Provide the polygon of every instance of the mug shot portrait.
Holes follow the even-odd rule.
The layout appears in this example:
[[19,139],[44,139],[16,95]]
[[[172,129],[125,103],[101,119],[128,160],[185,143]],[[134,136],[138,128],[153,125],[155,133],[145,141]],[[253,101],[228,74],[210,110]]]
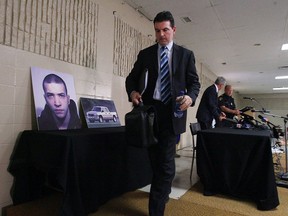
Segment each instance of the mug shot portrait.
[[31,70],[32,82],[36,116],[37,120],[38,130],[57,130],[76,129],[81,128],[81,122],[79,116],[76,98],[73,76],[69,74],[52,71],[35,67],[32,67]]

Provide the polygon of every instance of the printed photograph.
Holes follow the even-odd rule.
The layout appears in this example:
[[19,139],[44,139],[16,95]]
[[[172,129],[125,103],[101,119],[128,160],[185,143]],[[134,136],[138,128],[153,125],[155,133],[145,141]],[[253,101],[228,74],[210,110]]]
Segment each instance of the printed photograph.
[[121,126],[117,112],[113,101],[111,100],[96,99],[86,98],[80,98],[80,101],[84,114],[88,129],[89,128],[93,128],[114,127]]
[[78,110],[73,76],[69,74],[49,70],[36,67],[31,67],[31,71],[32,83],[34,99],[38,130],[57,130],[76,129],[81,128],[81,123]]

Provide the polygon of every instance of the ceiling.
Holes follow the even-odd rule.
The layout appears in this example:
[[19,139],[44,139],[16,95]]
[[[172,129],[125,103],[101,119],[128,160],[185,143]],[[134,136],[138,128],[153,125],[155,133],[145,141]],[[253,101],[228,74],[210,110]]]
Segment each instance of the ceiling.
[[[176,34],[174,38],[176,43],[194,51],[197,60],[205,65],[218,76],[224,76],[230,85],[232,83],[234,90],[242,95],[249,94],[288,93],[288,90],[276,91],[271,90],[274,87],[288,87],[288,79],[284,80],[275,80],[275,76],[288,75],[288,51],[281,51],[281,47],[283,43],[288,43],[288,0],[177,0],[123,0],[147,18],[152,21],[157,13],[164,10],[168,10],[172,12],[176,25]],[[185,22],[183,17],[189,18],[192,22]],[[284,66],[284,70],[279,68]]]

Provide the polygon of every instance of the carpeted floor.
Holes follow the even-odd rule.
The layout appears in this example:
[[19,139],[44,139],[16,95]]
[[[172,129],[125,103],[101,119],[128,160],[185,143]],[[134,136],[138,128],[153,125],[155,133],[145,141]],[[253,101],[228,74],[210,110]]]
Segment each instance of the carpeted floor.
[[[288,214],[288,188],[281,187],[277,187],[279,196],[280,204],[276,209],[268,211],[258,211],[255,203],[249,201],[241,200],[221,195],[211,196],[204,196],[202,193],[202,186],[199,181],[178,200],[170,199],[166,207],[165,216],[204,216],[277,216],[282,216]],[[134,191],[126,194],[120,197],[111,200],[103,206],[99,208],[97,212],[89,215],[90,216],[148,216],[148,198],[149,194],[141,191]],[[281,161],[283,170],[285,170],[285,156],[282,154]]]
[[[126,194],[119,198],[112,200],[105,205],[100,208],[97,212],[89,215],[90,216],[148,216],[147,208],[148,204],[148,194],[144,192],[140,191],[137,191]],[[167,205],[165,216],[187,216],[191,215],[196,216],[205,216],[203,215],[210,216],[241,216],[241,214],[228,212],[224,212],[223,210],[214,208],[199,204],[193,203],[186,199],[182,199],[185,197],[181,197],[180,200],[170,199]]]
[[[257,210],[256,203],[232,198],[221,195],[209,196],[204,196],[202,193],[202,186],[200,182],[198,182],[191,188],[178,200],[170,199],[166,207],[165,216],[283,216],[288,214],[288,188],[278,187],[278,192],[280,204],[276,209],[268,211],[261,211]],[[149,193],[138,190],[130,192],[111,200],[99,208],[97,212],[89,214],[89,216],[148,216],[148,199]],[[31,202],[26,203],[21,205],[8,207],[3,211],[2,216],[55,216],[59,215],[59,209],[61,205],[62,197],[62,193],[56,193],[51,196]]]
[[[265,211],[261,211],[257,210],[255,202],[235,199],[221,195],[209,196],[204,196],[202,193],[202,185],[198,182],[178,200],[170,199],[166,207],[165,216],[235,216],[282,216],[287,214],[288,210],[288,188],[278,187],[278,192],[280,201],[280,205],[275,210]],[[91,216],[148,216],[148,193],[137,190],[136,191],[130,192],[111,200],[99,208],[97,212],[88,215]],[[35,201],[12,207],[6,209],[6,214],[4,211],[3,216],[57,216],[59,212],[58,212],[61,202],[62,194],[56,193],[52,196]]]
[[62,201],[63,194],[56,192],[44,198],[18,205],[14,206],[9,206],[2,210],[2,216],[55,216],[59,215],[59,211]]
[[211,196],[202,196],[202,189],[201,184],[198,183],[195,187],[191,188],[183,197],[183,199],[196,204],[202,205],[213,208],[223,210],[223,212],[230,212],[236,213],[240,215],[255,216],[282,216],[287,214],[288,210],[288,188],[277,187],[279,196],[280,204],[276,209],[268,211],[261,211],[257,210],[256,204],[253,202],[242,200],[237,199],[221,195]]
[[[221,195],[211,196],[204,196],[202,193],[202,185],[198,183],[193,187],[183,196],[178,200],[170,199],[166,207],[165,216],[212,216],[282,216],[287,214],[288,210],[288,189],[279,187],[278,189],[280,204],[275,210],[265,211],[261,211],[257,210],[256,203],[247,201],[235,199]],[[88,216],[147,216],[148,214],[147,208],[148,204],[148,194],[141,191],[134,191],[136,192],[131,192],[110,201],[98,209],[98,211]]]

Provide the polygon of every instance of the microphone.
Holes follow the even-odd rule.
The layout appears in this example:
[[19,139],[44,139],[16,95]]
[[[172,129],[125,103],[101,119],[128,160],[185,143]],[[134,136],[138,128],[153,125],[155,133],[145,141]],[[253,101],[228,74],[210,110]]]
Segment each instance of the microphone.
[[268,123],[269,121],[269,120],[261,115],[258,115],[258,118],[263,122]]
[[258,117],[262,122],[266,122],[264,123],[270,124],[275,127],[277,125],[272,124],[274,123],[269,122],[268,118],[263,117],[262,115],[258,115]]
[[[255,112],[266,113],[270,113],[270,111],[268,110],[263,109],[261,110],[256,110],[252,109],[251,112]],[[258,115],[258,117],[259,117],[259,116]]]
[[254,100],[254,98],[248,97],[243,97],[243,99]]

